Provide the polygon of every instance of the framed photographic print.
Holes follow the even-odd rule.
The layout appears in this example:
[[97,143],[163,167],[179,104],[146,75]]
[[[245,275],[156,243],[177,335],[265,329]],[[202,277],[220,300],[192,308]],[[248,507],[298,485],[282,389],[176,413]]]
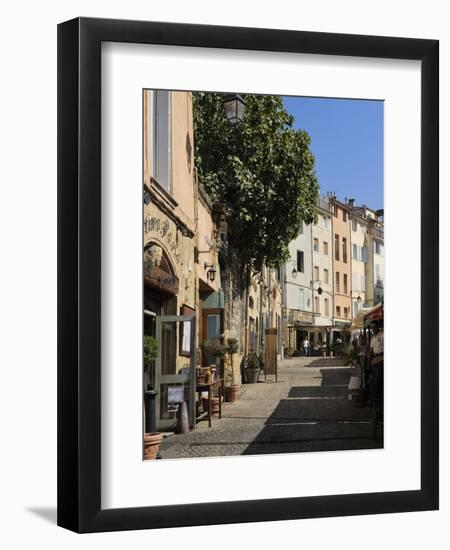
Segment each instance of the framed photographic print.
[[428,40],[148,22],[78,18],[58,26],[58,525],[79,532],[89,532],[428,510],[438,509],[438,41]]

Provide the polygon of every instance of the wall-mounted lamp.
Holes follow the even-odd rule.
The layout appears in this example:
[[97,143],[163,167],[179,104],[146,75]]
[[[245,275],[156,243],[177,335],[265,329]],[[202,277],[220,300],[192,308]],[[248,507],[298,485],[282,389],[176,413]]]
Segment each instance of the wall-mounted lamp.
[[321,284],[322,284],[320,280],[315,280],[310,282],[312,288],[314,291],[314,285],[317,283],[319,285],[316,291],[318,295],[321,295],[323,292],[323,288],[322,290]]
[[207,264],[207,262],[204,263],[204,268],[205,270],[208,269],[207,274],[207,279],[212,282],[215,280],[216,269],[215,269],[213,264]]

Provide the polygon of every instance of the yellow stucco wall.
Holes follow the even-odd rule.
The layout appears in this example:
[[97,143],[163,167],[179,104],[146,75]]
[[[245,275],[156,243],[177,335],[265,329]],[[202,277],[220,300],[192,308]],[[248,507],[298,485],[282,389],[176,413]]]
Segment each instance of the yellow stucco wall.
[[[333,266],[333,295],[334,317],[345,320],[351,320],[351,302],[350,298],[351,284],[351,267],[350,244],[350,229],[348,215],[346,221],[344,221],[344,215],[345,209],[337,203],[333,202],[333,207],[336,206],[337,210],[337,216],[333,215],[332,220]],[[347,239],[347,262],[343,262],[342,246],[343,238]],[[336,260],[335,249],[335,234],[339,235],[339,260]],[[340,290],[338,291],[336,284],[336,272],[340,273]],[[347,275],[347,292],[344,292],[344,275]],[[348,318],[344,314],[344,308],[348,308]],[[337,314],[337,307],[340,307],[340,315]]]

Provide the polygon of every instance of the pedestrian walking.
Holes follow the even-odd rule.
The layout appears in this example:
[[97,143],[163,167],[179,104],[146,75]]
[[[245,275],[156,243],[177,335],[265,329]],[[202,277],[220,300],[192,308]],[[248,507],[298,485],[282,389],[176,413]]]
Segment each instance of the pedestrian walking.
[[306,358],[309,354],[309,342],[306,336],[302,344],[304,355]]

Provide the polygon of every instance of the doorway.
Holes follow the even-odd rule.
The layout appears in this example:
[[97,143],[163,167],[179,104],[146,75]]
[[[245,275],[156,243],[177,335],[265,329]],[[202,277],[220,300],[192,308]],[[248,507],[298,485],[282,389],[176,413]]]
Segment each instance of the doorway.
[[[158,393],[156,397],[156,417],[157,429],[161,431],[172,428],[176,422],[176,412],[181,402],[186,400],[190,427],[195,428],[195,399],[196,377],[195,344],[196,317],[191,315],[160,315],[155,318],[155,329],[156,339],[160,345],[159,353],[155,363],[155,388]],[[182,366],[177,369],[177,342],[176,338],[177,332],[180,336],[180,340],[184,353]],[[175,333],[175,340],[172,338]]]

